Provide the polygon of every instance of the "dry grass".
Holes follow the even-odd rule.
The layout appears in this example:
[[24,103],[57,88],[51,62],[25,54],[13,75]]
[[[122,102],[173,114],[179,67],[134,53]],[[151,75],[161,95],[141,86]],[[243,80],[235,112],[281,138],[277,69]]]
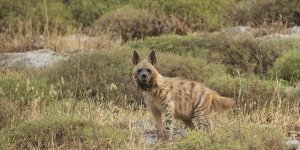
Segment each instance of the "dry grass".
[[23,52],[41,49],[48,48],[57,52],[65,52],[82,51],[99,49],[106,48],[121,44],[122,40],[117,37],[113,37],[106,34],[98,34],[94,36],[90,36],[85,34],[72,34],[60,35],[54,34],[47,37],[40,35],[28,34],[24,35],[16,34],[18,35],[13,35],[2,33],[0,33],[0,52]]
[[[92,99],[84,99],[80,101],[70,99],[57,102],[50,105],[44,105],[41,100],[32,101],[23,111],[25,112],[25,124],[18,124],[11,127],[7,127],[0,133],[5,141],[10,140],[2,146],[13,148],[20,147],[32,149],[41,148],[41,146],[52,149],[61,148],[67,148],[84,149],[88,147],[92,147],[96,148],[103,144],[107,146],[99,149],[121,148],[124,149],[147,149],[166,148],[171,146],[163,144],[148,145],[142,137],[142,133],[155,130],[154,125],[154,121],[152,115],[142,107],[132,106],[134,105],[123,107],[110,103],[94,103],[90,101]],[[247,136],[258,136],[265,141],[258,141],[254,147],[268,149],[284,149],[284,141],[287,137],[286,131],[293,130],[293,124],[299,120],[298,106],[296,104],[286,108],[279,108],[273,105],[267,109],[262,107],[246,115],[242,115],[242,110],[236,109],[235,114],[231,112],[222,115],[212,114],[213,127],[210,132],[202,132],[196,133],[188,131],[187,137],[174,143],[172,147],[181,144],[181,148],[193,144],[194,139],[199,144],[211,147],[228,145],[224,141],[237,145],[230,145],[230,147],[246,147],[248,142],[251,146],[251,141],[244,141],[244,146],[239,144],[240,140],[249,140]],[[59,144],[56,138],[51,138],[47,136],[48,129],[52,136],[60,133],[61,127],[71,133],[63,133]],[[90,135],[75,132],[81,127],[96,131],[100,134]],[[42,132],[44,137],[32,133],[29,128],[23,128],[24,125],[38,126],[34,130],[39,133]],[[126,140],[115,136],[117,131],[126,133]],[[75,122],[59,122],[65,118],[74,118]],[[214,145],[206,141],[200,141],[204,137],[210,140],[216,140]],[[49,144],[41,143],[44,138],[50,138]],[[57,120],[58,117],[58,122],[49,127],[52,123],[45,120]],[[139,125],[142,120],[151,122],[143,126]],[[122,141],[116,143],[106,142],[115,139],[119,139]],[[241,134],[242,137],[231,137],[230,134]],[[177,128],[182,126],[181,122],[176,122]],[[36,138],[25,139],[29,134]],[[111,128],[114,132],[107,135],[102,132],[111,132]],[[87,126],[88,123],[92,123],[92,126]],[[69,138],[75,136],[73,140]],[[196,135],[195,139],[191,138]],[[85,137],[78,141],[81,137]]]

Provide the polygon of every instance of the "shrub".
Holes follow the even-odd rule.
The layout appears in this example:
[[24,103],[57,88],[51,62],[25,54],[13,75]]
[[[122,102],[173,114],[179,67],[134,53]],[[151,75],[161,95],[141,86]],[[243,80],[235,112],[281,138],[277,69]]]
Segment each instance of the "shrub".
[[232,5],[232,1],[228,0],[215,1],[195,0],[167,0],[153,1],[139,1],[132,4],[140,8],[144,8],[157,11],[158,15],[165,15],[169,17],[172,16],[176,18],[181,22],[189,29],[193,31],[201,30],[205,30],[210,31],[217,30],[221,27],[227,23],[226,17],[228,11]]
[[286,47],[284,42],[269,40],[263,40],[257,39],[250,35],[233,35],[226,33],[220,33],[208,34],[204,33],[196,36],[189,35],[185,36],[171,35],[159,37],[151,37],[147,38],[143,41],[138,42],[130,44],[133,48],[147,48],[160,51],[171,52],[182,54],[190,53],[194,56],[205,57],[209,62],[225,64],[232,72],[245,73],[249,74],[253,72],[262,75],[266,74],[269,69],[272,65],[276,58],[280,56],[284,48]]
[[300,5],[298,1],[299,0],[268,0],[264,1],[254,0],[243,0],[239,2],[238,2],[235,9],[231,9],[233,10],[232,18],[233,16],[232,21],[241,23],[242,24],[252,23],[254,25],[259,26],[264,23],[265,23],[269,24],[273,22],[280,21],[286,23],[287,23],[288,26],[292,26],[296,24],[300,25],[300,18],[299,20],[300,10]]
[[274,66],[271,70],[270,72],[271,76],[275,79],[277,78],[282,79],[288,81],[292,83],[295,82],[300,81],[300,51],[289,51],[285,53],[284,53],[282,57],[278,58],[274,64]]
[[[62,95],[58,97],[73,97],[77,99],[85,99],[91,97],[98,101],[111,101],[120,105],[121,106],[127,103],[135,103],[141,99],[141,94],[136,88],[132,79],[132,72],[133,66],[131,62],[132,49],[124,47],[118,49],[80,56],[72,59],[63,64],[52,68],[46,71],[41,75],[48,79],[47,83],[55,85],[55,89],[60,89]],[[238,76],[234,77],[226,74],[226,70],[223,65],[210,63],[199,57],[194,57],[187,55],[183,56],[167,53],[157,52],[158,60],[157,69],[162,75],[170,77],[181,77],[202,82],[222,95],[234,98],[235,100],[239,100],[238,102],[241,107],[255,103],[259,107],[274,101],[277,103],[280,99],[284,105],[290,97],[284,93],[284,86],[278,85],[275,81],[267,80],[263,80],[254,75],[245,77]],[[145,49],[138,49],[142,57],[148,55],[147,50]],[[277,97],[279,92],[280,98]]]
[[185,150],[192,149],[230,149],[234,150],[243,149],[286,149],[283,142],[286,138],[284,133],[281,128],[273,126],[263,126],[251,124],[243,124],[239,126],[231,123],[230,125],[223,125],[223,127],[218,127],[214,129],[210,132],[193,132],[188,134],[186,138],[180,141],[174,142],[173,144],[169,144],[163,149],[187,149]]
[[1,134],[2,134],[1,147],[5,149],[9,148],[12,149],[30,149],[34,148],[45,149],[51,148],[76,149],[89,149],[93,148],[100,149],[104,147],[113,149],[116,148],[121,148],[128,139],[126,136],[128,131],[122,131],[118,129],[114,129],[110,127],[100,126],[96,124],[92,124],[90,120],[79,118],[75,118],[63,116],[49,116],[46,118],[32,121],[20,124],[14,127],[4,129]]
[[96,26],[96,29],[100,27],[109,32],[113,32],[115,34],[120,35],[125,42],[129,40],[135,39],[139,39],[143,38],[147,36],[153,36],[162,34],[164,31],[163,32],[162,18],[158,17],[146,10],[139,9],[135,9],[130,6],[125,6],[113,11],[108,13],[102,16],[97,22],[94,26]]
[[84,26],[92,25],[96,19],[97,19],[105,12],[103,11],[107,11],[108,8],[103,3],[99,2],[96,0],[87,0],[83,1],[79,0],[73,0],[68,4],[68,8],[69,12],[71,12],[73,19],[77,21],[77,24],[81,24]]
[[[84,98],[89,91],[93,91],[95,96],[103,100],[112,100],[118,103],[124,103],[123,97],[126,97],[129,102],[133,102],[136,100],[141,98],[141,96],[134,85],[132,78],[132,73],[133,65],[131,61],[133,50],[125,47],[117,49],[83,56],[79,56],[64,63],[58,66],[45,71],[42,76],[49,78],[48,83],[59,86],[58,89],[61,89],[65,96],[70,94],[79,98]],[[209,78],[213,75],[217,76],[220,75],[225,74],[224,68],[220,65],[211,64],[207,64],[204,60],[191,57],[183,57],[176,55],[161,53],[158,52],[158,69],[163,75],[170,76],[180,76],[199,81],[203,81]],[[149,54],[144,50],[139,50],[143,56],[147,56]],[[117,89],[111,88],[116,85]]]
[[198,40],[196,36],[192,35],[181,36],[173,34],[169,34],[171,35],[163,35],[159,37],[148,37],[144,40],[135,42],[135,41],[129,43],[130,46],[136,49],[142,48],[146,48],[152,50],[164,52],[169,53],[173,53],[182,55],[186,55],[199,56],[203,58],[206,58],[201,56],[206,55],[203,51],[204,51],[200,44],[197,42]]
[[265,107],[270,105],[271,103],[276,105],[279,104],[288,105],[297,103],[297,99],[294,98],[292,93],[291,95],[284,92],[284,86],[280,84],[278,86],[275,81],[269,80],[263,80],[254,75],[246,77],[234,77],[227,75],[223,76],[215,77],[209,79],[205,83],[214,90],[218,91],[221,95],[234,98],[236,100],[238,107],[243,108],[247,111],[246,113],[251,112],[256,109]]

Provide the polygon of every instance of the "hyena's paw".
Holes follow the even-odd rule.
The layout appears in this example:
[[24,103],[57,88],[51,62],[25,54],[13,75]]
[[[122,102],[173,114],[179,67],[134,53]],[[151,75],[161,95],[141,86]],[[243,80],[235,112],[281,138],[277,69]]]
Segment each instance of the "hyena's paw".
[[163,132],[157,131],[157,142],[159,143],[163,141],[164,140],[164,136]]
[[167,142],[172,142],[173,140],[173,132],[169,130],[168,129],[164,135],[165,135],[164,141],[165,140]]

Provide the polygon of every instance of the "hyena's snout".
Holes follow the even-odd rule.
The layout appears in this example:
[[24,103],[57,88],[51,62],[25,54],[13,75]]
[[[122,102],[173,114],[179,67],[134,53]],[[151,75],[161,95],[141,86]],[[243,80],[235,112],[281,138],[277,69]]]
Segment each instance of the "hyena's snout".
[[151,79],[151,70],[149,69],[139,69],[138,72],[138,78],[141,82],[146,83]]

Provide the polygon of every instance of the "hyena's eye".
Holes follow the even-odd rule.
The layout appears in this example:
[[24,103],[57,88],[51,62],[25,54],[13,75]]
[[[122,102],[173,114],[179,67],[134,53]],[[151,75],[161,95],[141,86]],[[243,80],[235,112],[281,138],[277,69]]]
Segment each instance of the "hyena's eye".
[[147,69],[147,72],[151,73],[151,70],[149,69]]
[[138,69],[137,71],[139,74],[142,70],[143,69]]

